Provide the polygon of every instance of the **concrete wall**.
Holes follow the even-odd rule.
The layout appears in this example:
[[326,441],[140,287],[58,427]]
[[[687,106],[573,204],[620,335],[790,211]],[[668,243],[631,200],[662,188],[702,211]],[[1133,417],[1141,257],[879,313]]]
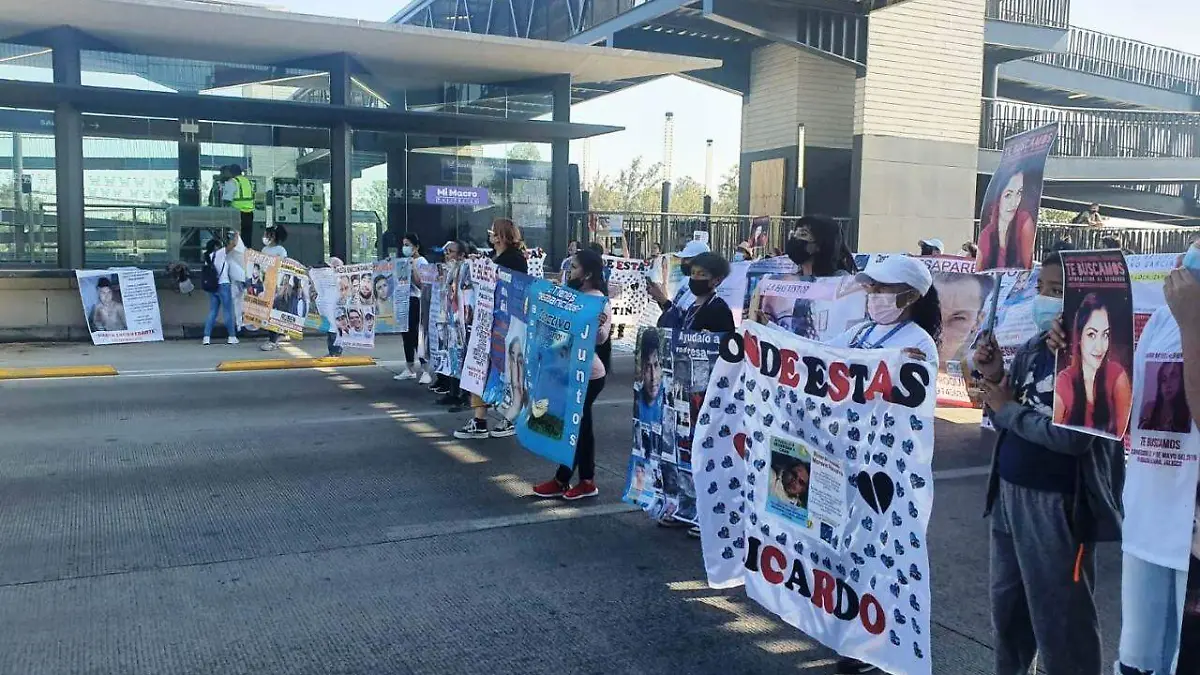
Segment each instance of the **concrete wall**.
[[[49,276],[32,277],[25,273],[6,273],[0,280],[0,342],[51,341],[90,341],[78,288],[73,274],[49,273]],[[176,284],[170,279],[163,277],[156,280],[165,337],[169,339],[198,338],[203,334],[203,326],[208,310],[208,295],[197,288],[189,297],[181,295]],[[218,326],[213,336],[225,336],[223,329]]]
[[860,251],[898,251],[915,249],[918,238],[940,237],[952,248],[972,237],[984,45],[984,0],[910,0],[871,13],[868,47],[868,70],[855,84],[853,196],[859,227]]
[[[744,97],[741,141],[742,213],[749,209],[749,180],[751,163],[780,157],[787,161],[787,185],[796,186],[798,126],[804,123],[806,130],[806,164],[805,179],[808,186],[808,212],[844,216],[850,213],[850,194],[848,188],[853,140],[854,68],[787,45],[772,44],[755,49],[751,62],[750,92]],[[790,214],[796,213],[794,194],[788,194],[784,210]]]

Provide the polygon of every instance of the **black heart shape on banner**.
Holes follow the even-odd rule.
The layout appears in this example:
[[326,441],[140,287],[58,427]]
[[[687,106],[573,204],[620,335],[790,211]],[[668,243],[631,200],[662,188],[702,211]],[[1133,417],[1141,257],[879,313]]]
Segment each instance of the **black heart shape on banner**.
[[858,473],[857,486],[860,494],[868,505],[877,513],[882,515],[888,511],[895,495],[895,485],[891,478],[884,472],[878,472],[872,475],[865,471]]

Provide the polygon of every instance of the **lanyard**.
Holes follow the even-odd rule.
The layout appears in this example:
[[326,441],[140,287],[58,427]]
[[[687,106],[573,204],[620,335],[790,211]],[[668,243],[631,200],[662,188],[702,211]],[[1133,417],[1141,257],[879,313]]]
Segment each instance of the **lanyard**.
[[704,308],[714,297],[716,297],[714,292],[705,302],[699,306],[694,306],[686,312],[683,318],[683,325],[681,326],[681,330],[687,331],[691,330],[692,325],[700,310]]
[[871,349],[878,349],[900,330],[909,324],[911,321],[905,321],[896,325],[881,338],[872,345],[867,344],[867,339],[878,324],[872,321],[865,331],[860,331],[850,343],[850,348]]

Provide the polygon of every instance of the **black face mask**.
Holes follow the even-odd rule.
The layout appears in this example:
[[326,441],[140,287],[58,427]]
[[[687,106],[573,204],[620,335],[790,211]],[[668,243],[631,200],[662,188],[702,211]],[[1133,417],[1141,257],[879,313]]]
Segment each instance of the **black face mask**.
[[691,270],[691,263],[681,263],[680,268],[681,272],[684,277],[689,277]]
[[694,295],[698,297],[706,295],[712,292],[712,285],[710,281],[705,280],[689,279],[689,289],[692,293]]
[[581,290],[583,283],[583,279],[576,279],[572,278],[567,280],[567,286],[572,289],[577,290]]
[[788,258],[798,265],[811,261],[812,255],[808,250],[808,242],[804,240],[794,238],[790,238],[786,243],[785,252]]

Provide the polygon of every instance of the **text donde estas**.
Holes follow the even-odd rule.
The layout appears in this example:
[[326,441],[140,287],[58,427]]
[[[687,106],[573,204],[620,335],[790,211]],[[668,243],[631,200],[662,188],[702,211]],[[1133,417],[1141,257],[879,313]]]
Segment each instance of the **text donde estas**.
[[811,586],[807,570],[800,558],[793,559],[789,568],[787,555],[783,550],[751,536],[748,540],[747,552],[744,565],[747,570],[757,573],[767,582],[776,586],[781,584],[788,590],[810,599],[815,607],[842,621],[858,620],[867,632],[873,635],[881,635],[886,628],[886,614],[880,602],[870,593],[859,594],[846,582],[823,570],[813,569]]
[[779,347],[748,333],[744,335],[732,332],[721,344],[721,359],[735,364],[744,358],[763,375],[775,379],[780,385],[800,389],[803,374],[803,391],[806,395],[826,398],[838,403],[849,397],[854,403],[863,404],[881,398],[887,402],[911,408],[919,408],[927,398],[931,379],[929,368],[925,363],[913,361],[902,364],[897,375],[899,385],[893,384],[893,375],[886,362],[881,360],[869,365],[865,363],[826,362],[815,356],[802,356],[794,350]]

